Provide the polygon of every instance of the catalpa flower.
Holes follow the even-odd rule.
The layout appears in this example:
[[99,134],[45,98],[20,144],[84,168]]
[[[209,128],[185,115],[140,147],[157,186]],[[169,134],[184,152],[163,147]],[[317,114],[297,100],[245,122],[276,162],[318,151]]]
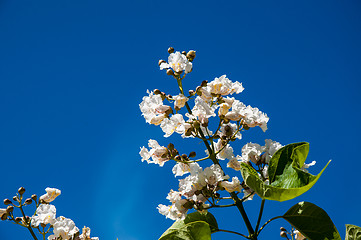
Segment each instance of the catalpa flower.
[[164,137],[168,137],[174,133],[175,132],[180,134],[184,134],[186,129],[185,126],[185,122],[182,115],[180,114],[173,114],[170,119],[167,118],[163,120],[163,121],[160,126],[164,133],[165,133]]
[[147,123],[157,125],[161,124],[162,121],[167,117],[167,113],[169,113],[172,111],[171,107],[163,104],[163,101],[160,95],[156,95],[152,93],[154,92],[149,92],[149,90],[147,90],[148,96],[143,97],[143,101],[141,102],[139,106],[142,113]]
[[59,189],[53,188],[49,188],[49,187],[44,190],[47,192],[47,193],[41,196],[40,199],[41,200],[47,203],[49,203],[56,199],[55,198],[61,194],[61,191]]
[[222,75],[220,78],[216,78],[211,82],[206,85],[210,87],[210,92],[214,94],[217,94],[225,96],[230,94],[237,93],[235,94],[241,93],[244,89],[241,83],[237,82],[239,81],[233,82],[226,77],[226,75]]
[[48,237],[48,240],[56,240],[60,238],[63,240],[68,240],[72,239],[75,234],[79,232],[79,229],[76,227],[74,222],[70,219],[69,219],[62,216],[58,217],[53,225],[53,232],[54,234]]
[[41,223],[46,225],[47,224],[54,224],[56,216],[56,209],[54,205],[48,204],[40,204],[38,208],[36,210],[36,215],[31,218],[31,223],[33,227],[38,227]]
[[90,237],[90,231],[91,231],[89,227],[85,227],[84,225],[84,228],[82,230],[82,234],[78,236],[80,237],[77,239],[82,240],[99,240],[99,238],[97,237]]
[[225,181],[221,182],[220,185],[225,188],[226,191],[230,193],[236,191],[240,192],[242,189],[240,182],[240,181],[237,177],[233,177],[231,182]]
[[[142,158],[141,161],[147,161],[147,163],[154,163],[160,165],[158,166],[163,166],[165,162],[169,160],[170,159],[167,154],[168,153],[168,149],[166,147],[162,146],[160,146],[156,140],[149,139],[151,140],[148,141],[148,145],[151,149],[149,150],[143,146],[141,149],[141,151],[139,153]],[[152,158],[152,160],[149,159]]]
[[188,61],[187,57],[183,54],[177,51],[178,52],[173,53],[172,52],[168,58],[168,63],[166,63],[164,62],[160,64],[160,68],[161,70],[171,68],[176,72],[180,72],[185,71],[185,73],[189,73],[192,69],[192,63]]

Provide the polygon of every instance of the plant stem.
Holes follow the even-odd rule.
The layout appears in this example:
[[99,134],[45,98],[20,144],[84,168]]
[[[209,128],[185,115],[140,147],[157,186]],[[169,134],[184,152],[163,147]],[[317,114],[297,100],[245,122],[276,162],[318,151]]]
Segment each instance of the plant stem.
[[265,201],[265,199],[262,199],[262,201],[259,214],[256,227],[255,230],[256,234],[257,232],[259,227],[263,212]]
[[31,224],[31,219],[28,223],[27,220],[25,219],[27,219],[22,207],[21,203],[20,202],[20,207],[19,207],[22,213],[24,220],[25,223],[29,225],[27,226],[26,226],[28,230],[29,230],[31,234],[34,239],[34,240],[38,240],[35,234],[32,229]]
[[[246,213],[242,203],[235,192],[230,193],[230,194],[240,212],[245,223],[250,236],[252,240],[257,240],[257,235],[258,234],[254,235],[254,231],[252,226]],[[216,157],[215,153],[210,146],[203,133],[200,127],[198,130],[205,145],[210,155],[209,157],[213,162],[215,164],[219,166],[222,170],[224,172],[219,163]],[[180,90],[183,95],[184,95],[184,93],[182,85],[182,79],[178,78],[176,78]],[[190,115],[192,112],[187,102],[186,101],[185,105]]]
[[267,221],[259,230],[257,233],[258,236],[259,234],[267,224],[268,224],[272,221],[279,218],[282,218],[282,216],[279,216],[272,218]]

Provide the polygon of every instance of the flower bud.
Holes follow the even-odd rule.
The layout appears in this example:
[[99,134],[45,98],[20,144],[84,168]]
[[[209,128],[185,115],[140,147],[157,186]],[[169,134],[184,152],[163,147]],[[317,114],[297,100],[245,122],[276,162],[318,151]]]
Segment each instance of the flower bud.
[[4,199],[4,204],[7,205],[12,204],[12,201],[9,199]]
[[199,86],[196,88],[196,91],[197,95],[202,96],[202,93],[201,88],[203,87]]
[[21,217],[17,217],[13,220],[15,220],[16,223],[17,221],[17,223],[23,220],[22,219]]
[[32,203],[32,199],[30,198],[29,198],[25,200],[25,204],[28,205],[30,205]]
[[195,95],[195,91],[193,90],[189,90],[189,94],[190,96],[194,96]]
[[168,50],[169,55],[170,54],[174,52],[174,48],[173,47],[169,47]]
[[193,125],[195,128],[199,128],[200,126],[200,122],[199,121],[195,121],[194,120]]
[[174,156],[175,156],[179,155],[179,153],[175,148],[173,151],[172,149],[171,155]]
[[207,86],[208,81],[207,80],[204,80],[203,82],[202,80],[201,87],[203,87]]
[[166,71],[167,75],[174,75],[174,73],[172,69],[169,69]]
[[285,231],[286,232],[287,231],[283,226],[282,228],[281,226],[280,231]]
[[18,197],[16,195],[15,197],[14,195],[13,200],[19,202],[20,201]]
[[160,64],[165,63],[167,62],[164,60],[159,60],[158,65],[162,65]]
[[182,51],[183,56],[184,55],[187,55],[187,52],[186,51]]
[[8,214],[6,212],[1,215],[1,220],[4,220],[2,221],[7,220]]
[[170,151],[174,150],[174,145],[171,143],[169,143],[167,147]]
[[193,152],[189,153],[188,157],[190,158],[194,158],[196,156],[196,152],[192,151]]
[[287,237],[287,233],[285,231],[281,231],[280,234],[280,236],[286,238]]
[[8,206],[6,210],[7,213],[9,213],[13,212],[14,208],[13,206]]
[[46,227],[46,224],[42,223],[40,223],[41,227],[44,228]]
[[186,55],[188,60],[191,62],[193,61],[196,56],[196,52],[194,50],[190,50],[187,54],[188,55]]
[[34,193],[31,197],[32,200],[36,201],[37,199],[37,195],[35,194]]
[[175,159],[177,161],[181,161],[181,157],[182,156],[179,155],[175,156],[174,160]]
[[181,154],[183,155],[181,157],[185,160],[189,159],[187,158],[189,157],[185,154]]
[[153,90],[154,94],[159,95],[157,94],[161,94],[161,91],[159,89],[155,89]]
[[25,188],[24,187],[20,187],[18,190],[18,193],[21,195],[23,195],[25,191]]

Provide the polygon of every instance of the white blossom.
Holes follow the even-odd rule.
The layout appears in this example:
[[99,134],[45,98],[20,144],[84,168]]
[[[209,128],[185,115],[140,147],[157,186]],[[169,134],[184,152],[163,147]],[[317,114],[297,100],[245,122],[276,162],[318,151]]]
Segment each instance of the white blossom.
[[75,225],[75,223],[70,219],[61,216],[59,217],[58,217],[53,225],[53,235],[49,236],[48,239],[49,240],[55,240],[61,237],[62,240],[70,240],[79,230]]
[[238,156],[236,157],[234,157],[230,158],[229,162],[227,163],[227,167],[231,168],[237,171],[240,171],[241,169],[241,165],[240,161],[238,161],[237,157],[240,157]]
[[56,209],[54,205],[46,204],[40,204],[36,210],[36,215],[34,215],[31,219],[31,224],[33,227],[37,227],[42,223],[46,225],[47,224],[52,224],[55,222],[56,216]]
[[215,105],[211,106],[208,102],[204,101],[201,97],[197,96],[195,100],[195,104],[192,110],[192,115],[196,117],[198,117],[199,120],[202,120],[199,118],[207,118],[211,117],[216,116],[215,111],[216,110],[218,106]]
[[147,92],[150,96],[144,96],[142,101],[139,106],[142,113],[147,123],[157,125],[161,124],[161,123],[167,116],[166,112],[167,112],[171,111],[171,107],[166,105],[163,105],[163,101],[160,95],[156,95],[151,92],[148,89]]
[[184,174],[189,173],[193,174],[198,171],[199,171],[200,167],[197,163],[187,163],[177,162],[173,168],[172,171],[174,173],[175,177],[179,176],[183,176]]
[[256,143],[248,143],[242,147],[242,160],[245,162],[251,161],[256,164],[257,164],[260,159],[260,155],[261,155],[263,151],[263,147]]
[[[164,153],[165,155],[168,151],[168,149],[166,147],[162,146],[160,146],[156,140],[149,139],[148,144],[149,148],[150,146],[150,150],[144,147],[142,147],[139,153],[142,158],[141,161],[147,161],[147,163],[152,163],[157,164],[161,166],[163,166],[165,162],[169,160],[170,158],[167,156],[164,157]],[[152,160],[149,159],[152,158]]]
[[170,119],[167,118],[163,120],[163,121],[160,126],[164,133],[165,133],[164,137],[168,137],[174,133],[175,132],[180,134],[184,134],[185,132],[185,122],[182,115],[180,114],[173,114]]
[[[214,149],[217,154],[218,151],[217,158],[221,160],[230,159],[233,157],[234,157],[233,150],[233,148],[228,144],[225,146],[224,147],[225,142],[223,140],[219,139],[218,138],[218,142],[214,143],[216,144],[214,145],[215,149]],[[208,154],[209,154],[207,149],[206,152]]]
[[307,238],[301,234],[298,230],[294,230],[293,232],[295,239],[296,240],[304,240]]
[[188,100],[189,99],[182,94],[178,94],[180,95],[173,96],[174,102],[174,108],[179,108],[179,109],[185,106],[185,104]]
[[225,188],[226,191],[230,193],[235,191],[239,191],[239,193],[242,189],[240,182],[240,181],[237,177],[233,177],[231,182],[225,181],[221,182],[220,185]]
[[47,203],[53,202],[51,201],[55,200],[55,198],[61,194],[61,191],[60,190],[55,188],[51,188],[47,187],[45,190],[47,193],[41,196],[39,199]]
[[164,62],[160,64],[160,68],[161,70],[171,68],[176,72],[180,72],[185,71],[185,73],[189,73],[192,69],[192,63],[188,61],[187,57],[183,54],[177,51],[178,52],[173,53],[172,52],[168,58],[168,63],[166,63]]
[[237,82],[237,81],[233,83],[233,82],[226,77],[226,75],[222,75],[221,77],[217,78],[216,78],[211,82],[207,84],[211,89],[211,93],[215,94],[219,94],[224,96],[227,95],[235,93],[237,93],[237,94],[243,91],[244,89],[241,83]]
[[97,237],[90,237],[90,233],[91,231],[89,227],[85,227],[84,225],[84,228],[82,230],[82,234],[78,236],[80,237],[77,239],[82,240],[99,240],[99,238]]
[[[233,136],[235,132],[236,132],[238,128],[237,124],[233,123],[229,123],[227,124],[223,124],[220,129],[220,136]],[[238,131],[235,136],[236,138],[241,139],[242,139],[242,135],[240,131]]]
[[273,141],[270,139],[266,139],[265,142],[264,151],[264,155],[263,153],[262,158],[264,158],[264,162],[268,164],[273,155],[281,148],[283,147],[279,142]]
[[168,206],[161,204],[159,204],[157,208],[160,214],[167,216],[165,217],[173,220],[177,220],[184,219],[188,210],[187,208],[183,207],[184,204],[188,202],[188,200],[186,199],[178,199],[180,200],[176,200],[172,205]]
[[308,172],[307,168],[308,168],[315,165],[316,163],[316,161],[312,161],[312,162],[308,164],[304,163],[304,164],[301,169],[302,170],[306,172]]

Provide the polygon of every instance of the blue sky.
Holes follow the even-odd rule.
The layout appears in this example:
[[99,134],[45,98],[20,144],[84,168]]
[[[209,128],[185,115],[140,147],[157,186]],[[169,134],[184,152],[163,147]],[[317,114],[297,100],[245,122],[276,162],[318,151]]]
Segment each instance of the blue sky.
[[[207,80],[226,74],[231,80],[242,82],[245,89],[239,99],[266,112],[270,116],[269,129],[265,134],[259,128],[246,132],[233,148],[238,152],[246,142],[264,143],[264,139],[270,138],[284,144],[303,141],[310,142],[309,162],[316,159],[317,163],[310,171],[315,174],[319,172],[329,159],[333,160],[316,185],[307,193],[293,200],[282,203],[266,202],[263,222],[271,217],[282,214],[298,201],[310,201],[326,210],[343,237],[345,223],[361,225],[360,215],[358,177],[360,140],[361,20],[361,1],[228,1],[224,3],[217,1],[96,1],[92,0],[34,1],[17,1],[1,0],[0,5],[0,151],[1,166],[0,199],[11,198],[20,186],[25,186],[29,197],[33,192],[42,195],[46,186],[62,189],[62,195],[56,199],[57,214],[73,219],[80,229],[83,225],[91,227],[93,235],[105,240],[133,240],[156,239],[173,223],[157,213],[156,206],[160,203],[167,204],[166,195],[171,188],[177,189],[177,181],[171,173],[172,164],[167,164],[162,168],[140,162],[139,148],[147,144],[148,138],[157,139],[163,146],[171,142],[180,144],[184,153],[192,150],[203,151],[203,146],[197,142],[184,140],[177,136],[164,139],[160,128],[146,124],[140,113],[138,105],[148,89],[158,88],[170,94],[177,94],[176,83],[157,67],[158,60],[167,58],[167,47],[172,46],[178,50],[197,50],[193,72],[185,79],[184,88],[190,89]],[[213,212],[223,229],[247,232],[236,209]],[[26,230],[10,223],[0,222],[0,240],[30,239]],[[289,226],[283,221],[279,220],[272,223],[261,235],[260,239],[279,239],[279,226]],[[254,222],[258,211],[260,199],[245,203],[246,210]],[[212,239],[240,239],[235,235],[216,233]]]

